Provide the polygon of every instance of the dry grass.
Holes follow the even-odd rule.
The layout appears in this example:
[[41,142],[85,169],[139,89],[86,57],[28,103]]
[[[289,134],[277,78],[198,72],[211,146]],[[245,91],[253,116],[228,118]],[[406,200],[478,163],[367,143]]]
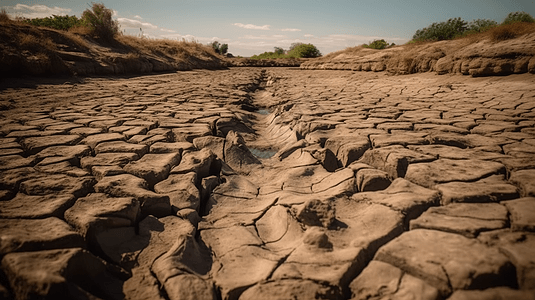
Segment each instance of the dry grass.
[[119,42],[134,48],[143,53],[159,55],[164,55],[173,58],[184,58],[185,56],[198,55],[198,54],[211,56],[215,55],[213,48],[194,41],[178,41],[163,39],[155,39],[143,38],[126,35],[120,35],[115,39]]
[[22,32],[17,36],[18,40],[18,43],[21,49],[34,50],[40,52],[43,50],[53,51],[57,49],[56,44],[48,37],[41,35],[27,34]]
[[1,9],[3,10],[0,10],[0,22],[2,23],[11,22],[11,19],[7,13],[5,9]]
[[[85,35],[83,31],[72,30],[68,30],[70,31],[64,33],[67,38],[68,38],[74,43],[80,47],[84,48],[88,48],[90,47],[86,39],[83,38],[84,34]],[[78,28],[83,28],[81,27],[75,27]]]
[[489,40],[493,42],[498,42],[519,37],[523,35],[535,32],[535,23],[519,22],[505,25],[501,25],[491,28],[485,32],[467,35],[458,39],[464,41],[468,44],[472,44],[484,40]]
[[515,23],[501,26],[493,28],[487,32],[490,36],[491,40],[497,42],[522,36],[523,35],[535,32],[535,23],[531,23],[519,22],[520,23]]
[[[481,33],[476,33],[457,38],[458,43],[449,43],[450,50],[454,50],[457,48],[463,47],[485,40],[489,40],[493,42],[498,42],[519,37],[523,35],[535,32],[535,23],[520,22],[511,24],[497,26]],[[403,50],[397,53],[401,58],[405,60],[409,57],[413,56],[414,52],[427,46],[431,46],[437,42],[429,41],[422,41],[414,42],[412,41],[401,46]],[[330,53],[322,57],[321,59],[330,59],[342,54],[358,57],[370,54],[369,50],[361,46],[347,48],[346,49]],[[385,50],[376,50],[380,52]]]

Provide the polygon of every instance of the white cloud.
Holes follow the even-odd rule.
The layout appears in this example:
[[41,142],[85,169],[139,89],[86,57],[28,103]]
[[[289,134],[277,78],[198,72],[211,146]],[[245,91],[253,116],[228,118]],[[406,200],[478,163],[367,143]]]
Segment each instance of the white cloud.
[[161,31],[171,33],[175,33],[176,31],[170,29],[160,28]]
[[140,17],[142,16],[136,15],[133,17],[136,19],[142,20],[144,18]]
[[310,37],[308,38],[313,37],[315,36],[311,34],[305,34],[304,37]]
[[276,40],[286,38],[288,37],[284,35],[261,35],[257,36],[249,35],[244,35],[246,36],[239,37],[239,39],[258,40]]
[[117,19],[122,27],[128,29],[142,28],[143,29],[158,29],[158,26],[152,24],[147,22],[142,22],[138,20],[129,19],[125,18],[119,18]]
[[243,28],[247,29],[264,30],[270,30],[270,26],[272,25],[265,25],[261,26],[250,24],[234,23],[231,25],[234,25]]
[[286,28],[281,30],[282,31],[297,32],[301,31],[301,29],[291,28]]
[[49,17],[53,15],[65,15],[69,14],[72,10],[68,8],[54,7],[49,7],[45,5],[40,5],[36,4],[31,6],[23,4],[17,4],[13,7],[6,7],[6,10],[11,10],[15,11],[15,15],[20,16],[27,18],[40,18]]

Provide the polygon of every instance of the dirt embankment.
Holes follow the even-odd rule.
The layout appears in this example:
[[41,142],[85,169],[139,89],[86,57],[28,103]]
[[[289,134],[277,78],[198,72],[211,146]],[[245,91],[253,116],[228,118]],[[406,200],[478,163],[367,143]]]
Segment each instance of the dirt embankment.
[[78,75],[82,76],[103,75],[140,74],[156,72],[169,72],[196,69],[222,69],[228,67],[299,67],[305,59],[277,60],[255,60],[244,58],[228,58],[215,53],[211,47],[195,42],[164,40],[157,40],[121,35],[110,41],[96,39],[85,34],[79,34],[41,27],[37,27],[18,22],[2,22],[0,29],[0,76],[8,77],[24,75],[42,76],[47,75]]
[[207,46],[194,42],[162,40],[153,40],[128,36],[120,36],[111,41],[99,40],[86,35],[27,25],[19,22],[3,22],[0,28],[0,75],[8,77],[22,75],[112,75],[198,69],[196,68],[211,69],[223,68],[226,64],[222,57],[216,54]]
[[457,73],[475,76],[483,76],[504,75],[526,73],[535,73],[535,31],[515,38],[497,42],[490,39],[483,39],[476,41],[468,38],[464,39],[437,42],[415,45],[404,45],[382,50],[369,49],[360,47],[346,50],[331,54],[324,57],[306,62],[300,66],[304,69],[311,69],[367,71],[385,71],[392,74],[408,74],[432,71],[438,74]]

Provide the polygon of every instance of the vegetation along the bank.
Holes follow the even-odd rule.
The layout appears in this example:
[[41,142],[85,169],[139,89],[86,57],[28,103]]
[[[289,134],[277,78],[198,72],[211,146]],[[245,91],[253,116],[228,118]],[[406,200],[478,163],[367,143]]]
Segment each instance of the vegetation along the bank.
[[261,54],[252,56],[251,59],[268,59],[291,58],[314,58],[319,57],[322,55],[318,49],[314,45],[310,44],[298,43],[293,43],[288,50],[284,50],[283,48],[279,47],[275,47],[273,52],[265,52]]

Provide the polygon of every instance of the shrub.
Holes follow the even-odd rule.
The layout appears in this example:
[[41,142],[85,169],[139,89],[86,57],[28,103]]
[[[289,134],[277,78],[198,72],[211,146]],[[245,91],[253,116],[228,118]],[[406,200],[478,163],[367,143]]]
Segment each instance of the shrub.
[[301,45],[303,45],[303,43],[299,42],[295,42],[297,43],[292,43],[289,48],[289,51],[291,51],[297,47]]
[[91,10],[87,9],[83,12],[82,17],[82,23],[86,26],[90,28],[90,32],[94,35],[101,38],[106,39],[112,39],[119,31],[118,22],[113,20],[112,17],[113,13],[111,9],[106,8],[102,3],[93,3]]
[[0,14],[0,22],[10,22],[10,18],[5,9],[1,9]]
[[274,53],[278,55],[283,55],[285,51],[283,48],[279,47],[274,47]]
[[520,12],[510,12],[502,23],[503,25],[510,24],[519,22],[534,23],[535,19],[528,13],[522,11]]
[[213,49],[214,51],[215,52],[219,54],[226,54],[228,50],[228,44],[221,44],[217,41],[215,41],[209,44]]
[[463,34],[467,28],[467,22],[459,18],[452,18],[445,22],[434,23],[427,27],[422,29],[417,30],[413,37],[413,40],[418,41],[436,41],[452,39]]
[[221,54],[226,54],[228,50],[228,44],[222,44],[219,49],[219,50]]
[[365,48],[379,49],[383,49],[391,47],[395,45],[394,43],[390,44],[383,39],[379,40],[375,40],[372,42],[368,44],[363,44],[362,46]]
[[320,52],[314,45],[310,44],[300,44],[291,49],[288,54],[292,57],[307,58],[313,58],[321,56]]
[[25,19],[24,22],[36,26],[40,26],[52,28],[60,30],[67,30],[71,28],[76,27],[82,26],[82,21],[75,16],[67,16],[69,15],[63,16],[54,15],[51,17],[39,18],[29,19]]
[[273,52],[265,52],[263,53],[258,55],[254,55],[249,58],[254,59],[271,59],[288,58],[292,58],[292,57],[283,53]]
[[471,32],[483,32],[498,25],[496,21],[488,19],[477,19],[468,23],[467,30]]

